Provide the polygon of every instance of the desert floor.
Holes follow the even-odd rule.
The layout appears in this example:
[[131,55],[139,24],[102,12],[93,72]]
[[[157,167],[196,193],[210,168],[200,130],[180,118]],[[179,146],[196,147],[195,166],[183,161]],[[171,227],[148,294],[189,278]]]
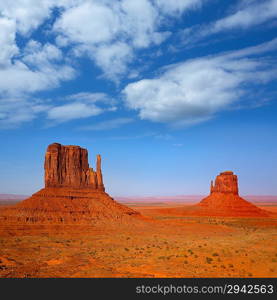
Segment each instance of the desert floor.
[[276,213],[276,215],[269,218],[236,218],[194,217],[182,215],[174,215],[169,208],[176,208],[175,213],[179,209],[189,209],[189,204],[169,203],[129,203],[128,205],[137,210],[147,218],[137,226],[128,226],[128,224],[98,229],[82,225],[70,225],[45,227],[36,225],[16,226],[9,226],[0,228],[0,277],[4,278],[9,277],[277,277],[277,205],[273,203],[266,203],[260,204],[263,208]]

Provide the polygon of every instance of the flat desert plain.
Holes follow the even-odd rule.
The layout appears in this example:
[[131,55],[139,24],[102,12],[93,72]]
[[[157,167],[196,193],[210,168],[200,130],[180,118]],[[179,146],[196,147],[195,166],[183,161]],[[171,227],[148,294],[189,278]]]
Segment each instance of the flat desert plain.
[[272,213],[270,217],[248,218],[194,216],[190,213],[194,209],[191,203],[171,202],[131,202],[123,203],[140,212],[142,216],[140,221],[136,224],[116,224],[104,226],[97,228],[86,225],[1,225],[0,232],[0,277],[100,277],[277,277],[277,203],[262,202],[254,204]]

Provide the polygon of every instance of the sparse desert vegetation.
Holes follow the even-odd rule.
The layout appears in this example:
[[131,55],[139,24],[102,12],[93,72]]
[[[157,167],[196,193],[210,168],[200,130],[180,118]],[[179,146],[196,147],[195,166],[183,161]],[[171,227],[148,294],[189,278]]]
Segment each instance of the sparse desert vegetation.
[[12,227],[1,228],[0,249],[0,277],[277,277],[277,244],[276,240],[277,230],[277,218],[225,218],[170,216],[158,207],[145,206],[133,207],[149,219],[141,226],[112,228],[104,228],[100,230],[82,225],[76,225],[60,228],[53,226],[49,235],[49,230],[30,225],[28,230],[16,230]]

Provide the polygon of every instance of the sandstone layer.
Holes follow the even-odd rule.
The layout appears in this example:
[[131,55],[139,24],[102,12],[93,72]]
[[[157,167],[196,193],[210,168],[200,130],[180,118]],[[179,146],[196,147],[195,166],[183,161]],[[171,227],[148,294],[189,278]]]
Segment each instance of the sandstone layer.
[[237,176],[230,171],[219,173],[221,174],[216,177],[215,184],[212,180],[211,184],[210,195],[202,200],[198,205],[201,209],[201,214],[215,216],[222,216],[245,217],[264,217],[269,216],[267,212],[257,207],[253,204],[247,201],[239,196],[238,181]]

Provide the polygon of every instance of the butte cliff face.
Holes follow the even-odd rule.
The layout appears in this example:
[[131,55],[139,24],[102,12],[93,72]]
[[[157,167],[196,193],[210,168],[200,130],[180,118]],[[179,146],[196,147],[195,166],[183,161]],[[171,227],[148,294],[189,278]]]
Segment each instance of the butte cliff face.
[[101,167],[101,156],[97,154],[96,171],[89,167],[87,150],[77,146],[65,146],[55,143],[48,146],[46,153],[44,166],[45,170],[45,187],[34,194],[29,198],[12,207],[0,211],[0,221],[11,223],[46,224],[44,223],[55,224],[77,224],[82,223],[93,225],[99,223],[105,223],[112,222],[117,224],[123,222],[128,221],[141,214],[131,209],[118,203],[105,192]]
[[45,168],[45,188],[65,187],[76,188],[90,188],[103,191],[105,190],[103,182],[101,167],[101,156],[97,154],[97,167],[96,172],[91,168],[89,167],[87,150],[77,146],[65,146],[55,143],[48,146],[45,157],[44,170]]
[[215,182],[211,181],[210,195],[202,200],[198,205],[201,209],[200,213],[204,215],[217,216],[222,216],[245,217],[259,217],[268,216],[267,212],[257,207],[239,196],[238,181],[237,176],[230,171],[220,173],[216,178]]
[[237,176],[233,174],[234,173],[230,171],[226,171],[221,173],[216,177],[215,184],[214,184],[212,180],[211,185],[210,194],[217,193],[229,194],[238,195],[238,180]]

